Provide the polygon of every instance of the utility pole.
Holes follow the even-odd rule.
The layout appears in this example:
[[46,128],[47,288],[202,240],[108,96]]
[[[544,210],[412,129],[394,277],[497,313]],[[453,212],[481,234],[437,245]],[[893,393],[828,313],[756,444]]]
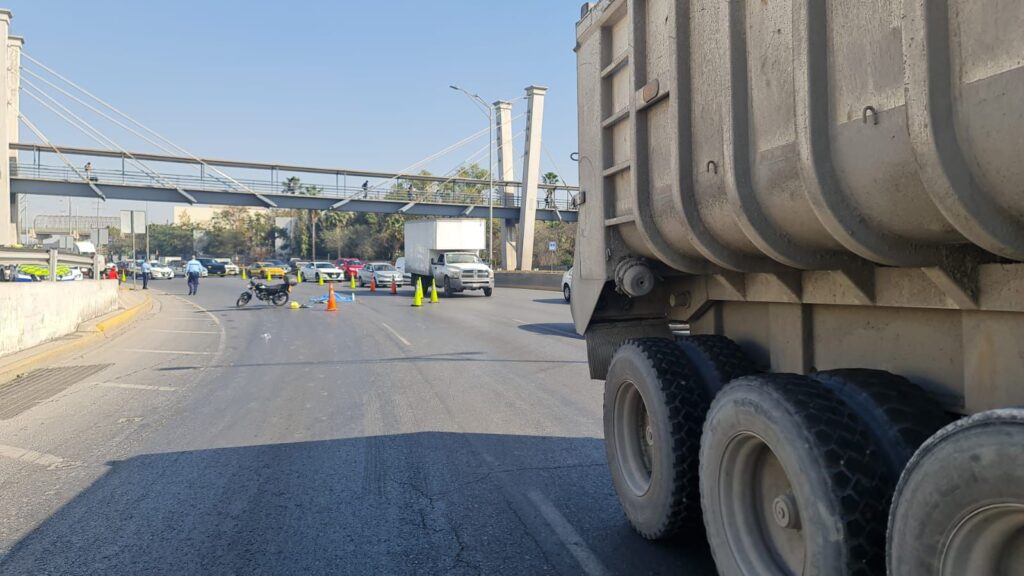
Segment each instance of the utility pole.
[[487,118],[488,124],[488,173],[489,179],[488,202],[488,235],[487,239],[488,263],[493,266],[493,207],[494,185],[493,155],[494,149],[494,110],[479,95],[471,93],[455,85],[450,85],[450,88],[463,93],[478,105]]
[[317,215],[316,211],[312,210],[310,211],[311,223],[311,249],[312,261],[315,268],[316,256],[316,229]]

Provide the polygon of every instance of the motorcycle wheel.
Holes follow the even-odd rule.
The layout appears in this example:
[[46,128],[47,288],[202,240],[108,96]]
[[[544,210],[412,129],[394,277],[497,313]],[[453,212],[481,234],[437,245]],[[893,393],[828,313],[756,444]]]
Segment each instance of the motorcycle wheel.
[[249,292],[243,292],[239,297],[236,303],[236,307],[242,307],[246,305],[250,301],[252,296]]
[[276,306],[282,306],[288,302],[289,296],[287,292],[276,292],[272,298],[272,303]]

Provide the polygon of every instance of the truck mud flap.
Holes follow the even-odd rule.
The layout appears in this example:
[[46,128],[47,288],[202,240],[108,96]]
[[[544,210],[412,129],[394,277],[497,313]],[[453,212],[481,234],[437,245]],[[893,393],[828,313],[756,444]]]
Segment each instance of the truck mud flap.
[[623,342],[629,339],[650,337],[663,338],[673,338],[667,322],[663,319],[629,322],[618,322],[603,324],[591,324],[586,333],[586,337],[590,374],[592,379],[605,380],[613,356]]

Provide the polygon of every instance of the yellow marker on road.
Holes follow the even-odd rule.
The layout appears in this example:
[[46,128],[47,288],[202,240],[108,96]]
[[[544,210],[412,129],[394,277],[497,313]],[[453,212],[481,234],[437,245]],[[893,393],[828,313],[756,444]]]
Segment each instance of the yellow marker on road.
[[318,281],[319,285],[323,286],[324,284],[323,276],[322,275],[318,275]]
[[350,288],[352,289],[356,289],[356,276],[352,274],[350,282]]
[[245,268],[242,268],[241,274],[241,278],[243,281],[247,281],[248,280],[247,276],[247,272]]
[[437,303],[439,302],[437,290],[436,285],[436,280],[432,278],[430,302],[433,303]]

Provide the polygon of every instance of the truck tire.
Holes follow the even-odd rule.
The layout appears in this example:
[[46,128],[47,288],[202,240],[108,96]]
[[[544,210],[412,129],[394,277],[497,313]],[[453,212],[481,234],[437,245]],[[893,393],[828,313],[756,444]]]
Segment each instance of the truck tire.
[[493,288],[489,287],[487,287],[483,288],[484,297],[491,297],[493,293]]
[[978,414],[950,424],[927,441],[915,454],[906,468],[897,488],[889,520],[888,567],[890,576],[926,576],[952,574],[1024,574],[1024,449],[1024,409],[1002,409]]
[[808,378],[789,374],[767,374],[740,378],[723,388],[712,404],[705,423],[700,456],[700,481],[702,505],[709,544],[720,574],[761,576],[788,574],[815,576],[872,575],[884,573],[885,497],[891,493],[895,478],[875,462],[875,455],[863,448],[872,442],[866,425],[831,391]]
[[711,397],[715,396],[722,387],[737,378],[757,373],[759,371],[743,350],[733,341],[727,337],[715,335],[689,335],[676,337],[677,344],[689,360],[691,365],[702,380]]
[[450,285],[450,280],[448,276],[445,276],[443,280],[443,296],[447,298],[453,295],[452,289]]
[[928,393],[905,378],[885,371],[865,369],[842,369],[812,373],[810,377],[829,389],[843,400],[868,426],[869,430],[875,438],[875,449],[884,454],[892,473],[898,478],[915,451],[932,435],[951,421],[942,408]]
[[604,426],[607,456],[614,487],[628,521],[641,536],[651,540],[667,538],[682,532],[700,531],[701,521],[698,470],[700,442],[704,418],[711,400],[702,385],[696,380],[688,362],[671,339],[641,338],[626,341],[616,352],[611,362],[606,381],[604,399]]

